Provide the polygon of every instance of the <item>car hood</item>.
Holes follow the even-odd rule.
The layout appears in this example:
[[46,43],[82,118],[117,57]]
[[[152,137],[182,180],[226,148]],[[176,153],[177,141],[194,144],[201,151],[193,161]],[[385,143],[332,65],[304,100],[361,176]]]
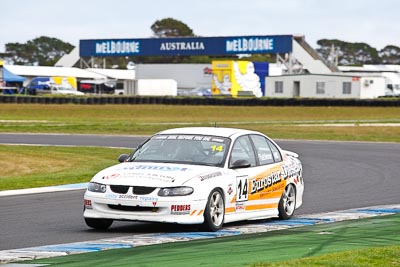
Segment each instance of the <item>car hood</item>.
[[96,182],[104,184],[115,185],[128,185],[141,186],[164,187],[178,186],[183,184],[189,180],[196,177],[200,179],[209,173],[212,173],[221,168],[208,166],[164,163],[125,162],[108,168],[101,171],[93,177],[92,182]]

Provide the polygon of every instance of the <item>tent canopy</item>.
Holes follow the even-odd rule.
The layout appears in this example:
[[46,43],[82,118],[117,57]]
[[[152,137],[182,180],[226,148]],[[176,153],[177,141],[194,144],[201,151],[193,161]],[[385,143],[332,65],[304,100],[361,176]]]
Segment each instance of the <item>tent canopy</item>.
[[27,79],[25,77],[19,76],[14,74],[8,70],[4,67],[3,68],[3,80],[6,82],[23,82]]

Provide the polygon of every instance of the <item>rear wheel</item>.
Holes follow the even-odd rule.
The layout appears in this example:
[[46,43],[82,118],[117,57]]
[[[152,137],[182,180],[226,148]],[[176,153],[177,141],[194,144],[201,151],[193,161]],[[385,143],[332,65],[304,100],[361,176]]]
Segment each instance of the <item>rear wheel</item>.
[[279,214],[279,218],[282,219],[290,219],[293,215],[295,211],[296,201],[296,190],[293,184],[288,184],[290,185],[287,185],[282,195],[278,206]]
[[102,219],[88,218],[84,218],[87,225],[88,226],[95,229],[100,230],[105,230],[109,228],[113,222],[113,220],[111,219]]
[[207,231],[217,231],[222,228],[222,227],[224,220],[225,210],[224,199],[222,194],[220,190],[216,189],[215,189],[210,193],[204,213],[204,218],[203,229]]

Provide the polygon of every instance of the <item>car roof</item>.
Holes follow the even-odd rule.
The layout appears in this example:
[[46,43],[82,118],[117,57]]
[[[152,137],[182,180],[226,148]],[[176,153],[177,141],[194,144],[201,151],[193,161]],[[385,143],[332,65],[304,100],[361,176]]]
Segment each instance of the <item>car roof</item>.
[[236,134],[246,134],[255,133],[259,134],[261,133],[249,130],[235,128],[215,127],[184,127],[180,128],[175,128],[162,131],[156,134],[192,134],[209,135],[225,137],[230,137]]

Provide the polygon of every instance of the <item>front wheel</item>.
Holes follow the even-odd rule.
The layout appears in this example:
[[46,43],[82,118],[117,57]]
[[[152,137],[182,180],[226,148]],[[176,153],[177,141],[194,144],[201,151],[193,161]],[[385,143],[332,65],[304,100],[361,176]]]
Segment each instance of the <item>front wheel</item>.
[[213,232],[217,231],[222,228],[222,227],[224,220],[225,210],[224,199],[222,194],[220,190],[216,189],[215,189],[210,193],[204,213],[204,218],[203,229],[207,231],[211,231]]
[[109,228],[113,222],[113,220],[111,219],[102,219],[88,218],[84,218],[87,225],[88,226],[95,229],[100,230],[105,230]]
[[278,206],[279,214],[279,218],[284,220],[289,219],[292,217],[295,211],[296,201],[296,190],[293,184],[289,184],[285,189],[282,195]]

